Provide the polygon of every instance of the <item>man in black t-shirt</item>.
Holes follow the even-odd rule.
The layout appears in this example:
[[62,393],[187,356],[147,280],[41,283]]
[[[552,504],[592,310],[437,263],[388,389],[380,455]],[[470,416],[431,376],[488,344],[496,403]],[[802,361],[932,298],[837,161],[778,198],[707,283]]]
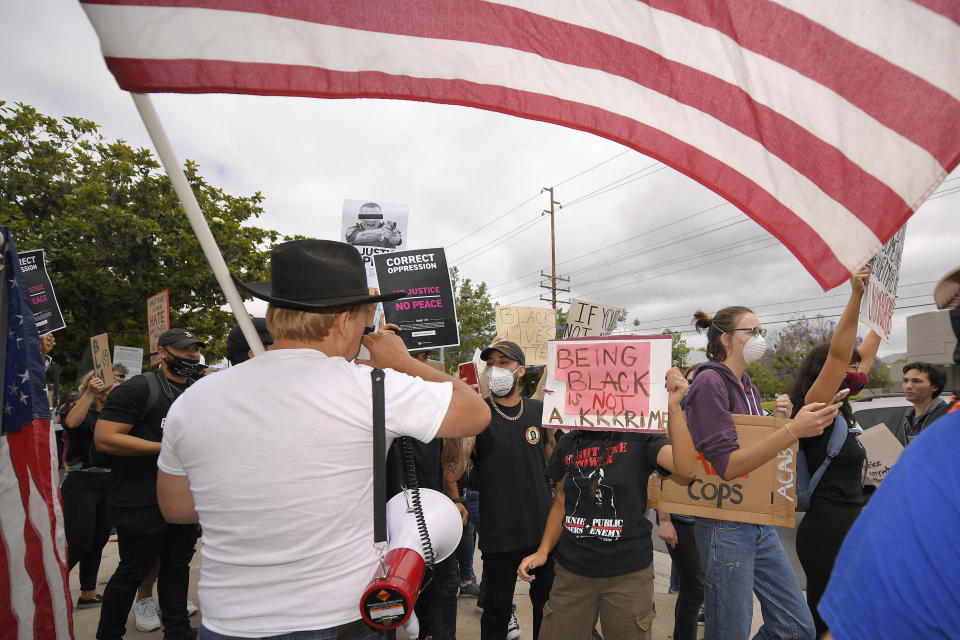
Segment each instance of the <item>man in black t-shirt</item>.
[[[510,620],[517,568],[522,559],[537,549],[552,501],[550,488],[545,475],[546,463],[552,450],[552,430],[545,432],[542,426],[542,401],[521,397],[518,382],[525,372],[525,357],[522,349],[514,342],[502,341],[482,351],[481,356],[487,363],[486,378],[491,395],[488,399],[492,417],[489,427],[476,437],[475,450],[476,467],[479,479],[481,534],[478,541],[482,553],[486,585],[480,637],[484,640],[504,640]],[[533,610],[534,640],[538,637],[543,607],[548,599],[553,577],[553,564],[549,562],[537,571],[536,580],[530,585],[530,596]]]
[[101,615],[96,636],[98,640],[112,640],[122,638],[137,588],[159,557],[160,563],[157,587],[165,640],[193,639],[197,631],[189,626],[186,603],[189,580],[189,564],[193,555],[197,532],[196,525],[171,525],[164,520],[157,503],[157,460],[160,450],[164,420],[173,401],[189,386],[191,377],[202,369],[199,349],[206,345],[190,332],[183,329],[169,329],[158,338],[159,369],[130,379],[113,390],[99,416],[95,430],[95,442],[98,449],[113,456],[109,505],[112,520],[117,531],[120,563],[104,590]]

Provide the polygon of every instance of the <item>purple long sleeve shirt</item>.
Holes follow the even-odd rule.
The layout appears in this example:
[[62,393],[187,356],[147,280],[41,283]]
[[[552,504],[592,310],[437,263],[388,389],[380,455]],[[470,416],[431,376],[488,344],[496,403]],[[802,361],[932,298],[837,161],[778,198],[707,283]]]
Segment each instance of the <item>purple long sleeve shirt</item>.
[[[747,373],[740,378],[744,388],[735,383],[735,375],[725,364],[710,361],[709,365],[723,370],[724,372],[708,369],[699,369],[686,397],[686,410],[688,427],[695,446],[721,475],[725,474],[730,455],[740,447],[731,413],[761,415],[760,394]],[[727,375],[733,389],[733,411],[729,411],[729,398],[726,385],[722,378]]]

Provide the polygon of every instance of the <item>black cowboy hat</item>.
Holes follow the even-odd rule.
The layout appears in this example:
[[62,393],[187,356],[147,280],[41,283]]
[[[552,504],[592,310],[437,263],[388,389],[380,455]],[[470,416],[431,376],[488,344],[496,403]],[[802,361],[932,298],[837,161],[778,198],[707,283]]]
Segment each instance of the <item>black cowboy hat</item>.
[[396,291],[381,295],[370,295],[367,285],[366,272],[363,260],[357,249],[348,244],[336,241],[313,239],[304,239],[281,243],[271,250],[271,282],[242,283],[236,276],[232,276],[237,285],[254,296],[279,307],[306,310],[317,310],[325,308],[395,300],[407,295],[405,291]]

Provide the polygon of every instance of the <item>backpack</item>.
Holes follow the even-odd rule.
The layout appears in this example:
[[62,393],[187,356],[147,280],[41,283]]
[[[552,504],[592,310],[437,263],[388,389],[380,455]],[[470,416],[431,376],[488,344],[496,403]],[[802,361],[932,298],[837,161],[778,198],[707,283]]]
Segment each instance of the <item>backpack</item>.
[[824,460],[811,477],[805,454],[802,448],[798,446],[796,461],[796,492],[797,502],[796,511],[805,511],[809,509],[812,495],[830,463],[839,453],[843,446],[848,434],[851,430],[842,414],[838,413],[833,426],[833,430],[828,441],[826,456]]
[[[148,399],[136,422],[140,422],[154,406],[160,398],[162,390],[156,371],[149,371],[141,374],[147,381],[148,385]],[[92,466],[108,467],[112,466],[112,456],[103,452],[96,448],[95,442],[92,438],[89,447],[89,454]]]

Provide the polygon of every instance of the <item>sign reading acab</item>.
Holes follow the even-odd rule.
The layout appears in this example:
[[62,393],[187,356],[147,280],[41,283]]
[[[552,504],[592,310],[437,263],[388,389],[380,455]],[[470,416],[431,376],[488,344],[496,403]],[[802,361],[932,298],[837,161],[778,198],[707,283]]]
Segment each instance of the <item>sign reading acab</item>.
[[[796,444],[792,444],[754,471],[729,481],[724,480],[714,468],[700,455],[694,479],[652,478],[648,485],[648,506],[672,513],[756,524],[767,524],[793,528],[795,524],[796,495],[795,490]],[[734,414],[739,445],[744,448],[758,442],[787,422],[788,419]]]

